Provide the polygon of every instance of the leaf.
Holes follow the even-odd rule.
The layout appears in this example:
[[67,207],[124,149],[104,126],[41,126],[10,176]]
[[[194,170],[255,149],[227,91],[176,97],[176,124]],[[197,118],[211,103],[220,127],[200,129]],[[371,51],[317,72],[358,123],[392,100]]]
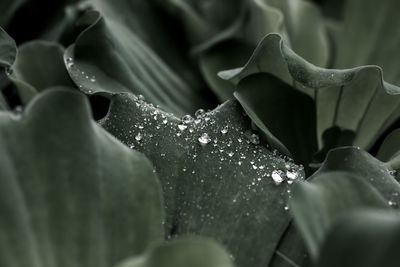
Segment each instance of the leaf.
[[0,67],[3,68],[8,68],[12,65],[15,60],[17,51],[16,45],[13,39],[0,27]]
[[56,43],[43,41],[33,41],[24,44],[18,47],[18,55],[12,67],[12,74],[8,76],[12,82],[16,85],[19,94],[23,103],[26,104],[39,92],[54,86],[74,86],[65,68],[63,59],[64,49],[63,47]]
[[292,267],[303,266],[301,267],[313,266],[303,239],[298,230],[293,224],[293,220],[289,225],[286,231],[282,237],[275,251],[275,255],[272,259],[268,266],[271,267]]
[[118,267],[198,267],[231,267],[233,266],[228,255],[224,249],[209,240],[202,238],[184,238],[179,240],[175,240],[168,242],[161,246],[156,247],[140,257],[127,261],[117,266]]
[[[100,123],[103,127],[127,145],[144,153],[153,162],[163,188],[166,210],[166,228],[168,233],[173,236],[192,234],[210,237],[224,245],[233,256],[238,266],[265,266],[269,261],[279,240],[290,219],[285,208],[288,190],[294,180],[304,178],[302,169],[286,158],[257,143],[257,136],[252,133],[250,119],[242,115],[242,110],[236,101],[229,101],[216,109],[192,119],[186,116],[181,120],[150,105],[130,94],[116,94],[111,99],[111,105],[107,116]],[[280,183],[279,177],[287,180]],[[292,179],[286,177],[288,174]]]
[[385,200],[376,189],[367,182],[363,180],[363,177],[347,172],[339,172],[335,171],[318,174],[314,176],[311,183],[300,183],[294,188],[292,198],[290,201],[290,207],[296,224],[305,241],[311,256],[315,261],[318,257],[321,246],[328,232],[337,218],[350,211],[366,207],[375,208],[385,208],[389,207]]
[[106,21],[110,20],[126,26],[129,30],[131,35],[133,34],[143,42],[152,52],[162,59],[175,74],[186,83],[190,85],[192,89],[204,93],[203,82],[192,59],[188,57],[190,47],[186,43],[187,41],[182,28],[187,24],[178,24],[176,14],[169,14],[170,7],[168,1],[150,0],[146,1],[136,0],[116,0],[112,2],[105,0],[89,0],[89,3],[104,16]]
[[336,126],[334,126],[324,131],[322,136],[323,144],[322,149],[315,154],[314,153],[314,158],[316,162],[321,162],[325,159],[328,152],[332,149],[345,146],[351,146],[354,140],[355,135],[353,131],[346,130]]
[[271,75],[259,73],[249,76],[240,81],[234,94],[235,98],[238,100],[252,120],[257,125],[268,144],[289,156],[293,154],[293,160],[306,166],[312,160],[312,155],[317,149],[316,136],[315,105],[313,99],[307,95],[300,92],[287,85]]
[[313,179],[314,175],[318,175],[322,173],[326,173],[334,171],[344,171],[362,177],[377,190],[378,190],[383,197],[393,206],[397,207],[400,202],[400,185],[393,176],[391,170],[387,164],[376,159],[368,153],[355,147],[344,147],[340,148],[337,148],[330,151],[322,165],[315,174],[308,179]]
[[74,81],[85,93],[90,94],[98,92],[109,93],[130,92],[143,95],[151,102],[177,114],[182,114],[186,112],[193,112],[199,106],[207,106],[204,98],[181,79],[128,28],[119,22],[110,19],[104,20],[97,11],[89,11],[82,19],[90,26],[80,34],[75,43],[66,51],[65,60],[71,77]]
[[220,71],[228,68],[237,67],[243,65],[251,54],[253,47],[238,41],[230,40],[228,41],[219,43],[210,48],[206,51],[201,53],[198,57],[199,66],[204,78],[210,87],[217,96],[222,101],[232,98],[233,92],[235,91],[235,87],[229,82],[219,78],[216,74]]
[[[321,14],[316,6],[310,2],[299,0],[293,0],[289,1],[285,0],[259,0],[255,1],[241,1],[242,6],[241,11],[232,21],[230,26],[221,27],[215,27],[211,18],[204,19],[204,23],[208,23],[214,26],[208,26],[208,31],[215,35],[206,42],[194,49],[201,52],[198,57],[200,67],[203,75],[209,85],[222,101],[230,98],[235,89],[216,77],[217,72],[225,69],[238,67],[244,65],[251,52],[259,41],[266,35],[273,32],[282,34],[287,44],[290,44],[294,51],[317,65],[326,66],[329,58],[329,45],[326,31]],[[224,11],[226,6],[236,6],[230,2],[223,7]],[[216,33],[211,29],[222,29]],[[195,30],[191,27],[188,34]],[[229,12],[225,10],[224,15]],[[314,42],[309,42],[310,38]],[[204,16],[208,15],[209,11]]]
[[315,66],[306,61],[295,53],[283,43],[280,36],[272,34],[265,37],[256,49],[250,59],[243,68],[220,72],[222,78],[230,80],[236,84],[245,77],[255,73],[264,72],[272,74],[280,79],[313,97],[316,103],[319,142],[321,142],[322,133],[327,129],[335,126],[355,132],[355,139],[353,144],[362,148],[368,148],[379,135],[383,131],[398,117],[397,113],[400,89],[396,86],[383,81],[382,69],[377,66],[364,66],[351,69],[326,69]]
[[53,88],[42,93],[29,104],[22,115],[18,117],[8,112],[0,112],[0,184],[0,212],[1,246],[0,266],[109,266],[126,257],[137,255],[143,252],[152,244],[162,239],[162,205],[159,185],[150,163],[142,154],[128,149],[92,121],[89,104],[82,94],[68,90]]
[[398,156],[400,151],[400,139],[399,135],[400,133],[400,129],[396,129],[387,136],[378,151],[376,158],[384,162],[388,162]]
[[7,110],[8,108],[8,106],[6,101],[3,96],[4,95],[0,93],[0,110]]
[[318,266],[325,267],[338,266],[367,267],[382,266],[393,267],[398,266],[400,259],[397,250],[400,243],[400,218],[398,213],[384,210],[364,210],[351,213],[341,218],[335,223],[327,237],[322,247]]

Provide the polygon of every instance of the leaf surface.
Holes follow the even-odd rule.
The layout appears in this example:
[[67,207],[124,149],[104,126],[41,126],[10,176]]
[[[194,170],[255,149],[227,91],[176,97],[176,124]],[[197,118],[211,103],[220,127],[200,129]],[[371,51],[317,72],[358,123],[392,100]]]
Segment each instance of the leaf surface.
[[55,88],[42,93],[32,101],[21,115],[17,116],[8,112],[0,112],[0,178],[1,184],[0,193],[1,234],[0,245],[1,249],[0,266],[83,266],[111,266],[126,257],[143,253],[152,243],[161,241],[163,232],[161,222],[163,218],[160,188],[151,164],[142,154],[130,150],[102,129],[92,121],[88,102],[82,94],[68,90]]
[[255,134],[251,130],[251,123],[248,117],[244,117],[239,104],[235,101],[229,101],[214,110],[189,120],[186,116],[184,120],[164,112],[129,94],[117,94],[111,98],[111,106],[107,117],[99,123],[125,144],[144,153],[153,163],[162,183],[167,214],[166,227],[170,235],[196,234],[211,237],[223,244],[233,256],[238,266],[265,266],[269,261],[280,238],[290,219],[286,210],[287,191],[294,180],[304,178],[303,170],[283,156],[259,144]]

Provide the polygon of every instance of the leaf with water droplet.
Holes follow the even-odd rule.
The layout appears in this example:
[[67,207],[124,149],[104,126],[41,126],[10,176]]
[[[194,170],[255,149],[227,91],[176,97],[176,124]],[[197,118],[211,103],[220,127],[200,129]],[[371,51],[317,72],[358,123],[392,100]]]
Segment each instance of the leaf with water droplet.
[[[286,164],[299,171],[299,179],[305,177],[302,169],[285,156],[271,151],[263,145],[246,142],[245,132],[251,128],[250,118],[241,116],[242,110],[237,101],[230,101],[210,112],[203,114],[197,123],[191,123],[190,127],[191,131],[181,131],[178,126],[182,124],[182,119],[162,111],[144,102],[139,102],[132,94],[118,94],[111,97],[111,108],[106,118],[100,124],[125,144],[135,143],[135,149],[141,151],[151,159],[160,178],[164,193],[165,204],[167,212],[166,227],[167,231],[171,231],[171,235],[198,234],[211,237],[224,244],[234,256],[238,266],[265,266],[273,255],[274,249],[290,219],[289,213],[284,210],[287,197],[287,189],[291,186],[286,183],[276,186],[270,175],[273,170],[286,170]],[[143,137],[140,143],[134,140],[139,130],[134,126],[143,122],[146,130],[142,132]],[[229,134],[221,135],[221,128],[229,124]],[[152,118],[156,109],[160,115],[156,121]],[[255,238],[247,238],[252,232]],[[167,123],[162,122],[164,116]],[[248,214],[245,218],[242,214]],[[208,121],[203,119],[209,117]]]
[[[68,68],[69,75],[85,94],[90,90],[94,93],[102,92],[109,93],[116,93],[129,92],[143,95],[148,102],[159,105],[164,109],[179,115],[187,113],[192,113],[200,106],[207,107],[210,103],[197,88],[193,88],[185,81],[158,56],[143,39],[139,37],[141,31],[132,30],[126,22],[120,20],[119,16],[113,20],[108,18],[114,16],[107,12],[112,7],[118,7],[118,5],[107,5],[105,17],[101,16],[99,12],[91,10],[85,13],[81,18],[89,27],[78,36],[74,44],[67,48],[64,58],[72,58],[74,62],[74,68]],[[92,1],[94,6],[102,7],[101,1]],[[96,83],[86,77],[96,76]],[[126,12],[126,7],[118,12]],[[148,4],[143,3],[139,9]],[[138,10],[131,10],[136,14]],[[151,16],[155,20],[157,16]]]

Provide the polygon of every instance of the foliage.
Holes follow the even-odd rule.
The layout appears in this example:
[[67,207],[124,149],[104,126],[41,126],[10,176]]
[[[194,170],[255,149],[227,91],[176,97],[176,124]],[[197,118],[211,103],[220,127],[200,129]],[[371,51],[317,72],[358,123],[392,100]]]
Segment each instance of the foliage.
[[398,122],[400,115],[400,74],[396,59],[400,56],[397,13],[400,3],[396,0],[374,0],[322,1],[320,5],[304,0],[114,0],[59,0],[0,0],[0,191],[0,266],[43,266],[192,267],[331,266],[399,266],[400,260],[395,250],[400,242],[399,185],[400,152]]

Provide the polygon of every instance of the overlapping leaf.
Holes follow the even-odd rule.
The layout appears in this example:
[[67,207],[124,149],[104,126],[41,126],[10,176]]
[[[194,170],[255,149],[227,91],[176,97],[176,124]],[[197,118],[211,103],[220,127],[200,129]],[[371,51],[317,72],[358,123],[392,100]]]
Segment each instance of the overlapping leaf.
[[[283,43],[281,38],[276,35],[269,35],[261,42],[248,62],[243,68],[222,72],[221,77],[229,79],[236,83],[244,77],[254,73],[263,72],[271,73],[296,88],[313,96],[316,102],[317,110],[319,143],[324,131],[334,126],[355,132],[354,144],[364,148],[369,148],[376,139],[399,115],[399,88],[384,81],[381,66],[385,71],[385,79],[395,84],[399,82],[398,70],[392,58],[400,53],[394,31],[398,22],[390,12],[395,12],[398,2],[390,0],[384,0],[375,11],[376,2],[372,1],[349,1],[345,8],[345,17],[342,30],[335,35],[337,55],[332,66],[338,69],[324,69],[311,64],[296,54]],[[342,69],[361,65],[365,66],[349,69]],[[375,28],[368,27],[372,22]],[[366,10],[366,12],[357,12],[360,10]],[[375,66],[366,64],[376,64]]]
[[162,206],[159,185],[148,160],[140,153],[131,151],[99,127],[91,120],[88,102],[79,93],[55,89],[46,92],[32,102],[20,117],[6,112],[0,113],[0,141],[2,149],[0,155],[1,199],[0,203],[1,223],[1,248],[0,266],[110,266],[123,258],[144,252],[152,243],[161,241],[162,235]]
[[186,266],[195,267],[233,267],[230,258],[224,249],[209,240],[202,238],[182,238],[182,239],[169,242],[150,250],[145,254],[140,257],[132,259],[128,259],[116,267],[188,267]]
[[[254,1],[241,1],[241,12],[234,19],[230,18],[231,24],[216,33],[211,30],[207,31],[215,35],[209,40],[196,49],[201,52],[199,57],[199,65],[205,78],[209,85],[219,97],[220,99],[225,100],[230,98],[234,90],[233,86],[219,79],[216,74],[220,70],[239,67],[246,62],[245,57],[251,56],[251,50],[255,48],[257,43],[267,34],[272,33],[278,33],[285,38],[286,44],[290,44],[293,50],[306,59],[320,66],[325,66],[328,64],[330,47],[324,21],[317,7],[310,2],[299,0],[290,1],[262,0]],[[204,14],[204,22],[210,24],[208,28],[218,29],[218,27],[211,27],[217,23],[209,19]],[[221,10],[212,6],[216,11]],[[228,6],[235,6],[229,2]],[[179,1],[180,4],[185,1]],[[190,14],[195,13],[193,10]],[[226,12],[219,11],[224,14]]]
[[396,249],[400,243],[400,217],[399,213],[383,210],[363,210],[361,211],[352,212],[341,218],[334,224],[321,249],[321,253],[318,266],[325,267],[342,266],[367,267],[384,266],[393,267],[398,266],[400,259]]
[[19,94],[23,103],[26,104],[39,92],[54,86],[73,86],[73,84],[64,65],[63,56],[64,48],[56,43],[41,41],[33,41],[24,44],[18,47],[18,54],[10,70],[11,74],[9,76],[10,80],[16,85]]
[[80,34],[74,45],[69,48],[65,55],[65,59],[70,75],[75,82],[85,93],[106,92],[116,93],[121,92],[131,92],[145,96],[153,104],[160,105],[167,110],[179,114],[193,111],[200,106],[207,107],[207,103],[202,95],[185,82],[175,73],[137,36],[125,25],[111,18],[103,19],[98,12],[90,11],[83,16],[80,23],[89,25],[87,29]]
[[228,102],[210,112],[191,119],[186,116],[182,120],[153,107],[134,96],[129,94],[117,94],[111,98],[111,107],[107,116],[100,124],[125,144],[142,152],[152,161],[160,178],[163,189],[167,214],[166,227],[172,236],[186,234],[197,234],[212,237],[226,246],[239,266],[265,266],[274,255],[274,249],[290,219],[285,208],[288,190],[295,179],[301,179],[304,175],[299,167],[263,146],[257,145],[258,141],[257,136],[251,132],[251,123],[248,117],[244,117],[239,104],[235,101]]

